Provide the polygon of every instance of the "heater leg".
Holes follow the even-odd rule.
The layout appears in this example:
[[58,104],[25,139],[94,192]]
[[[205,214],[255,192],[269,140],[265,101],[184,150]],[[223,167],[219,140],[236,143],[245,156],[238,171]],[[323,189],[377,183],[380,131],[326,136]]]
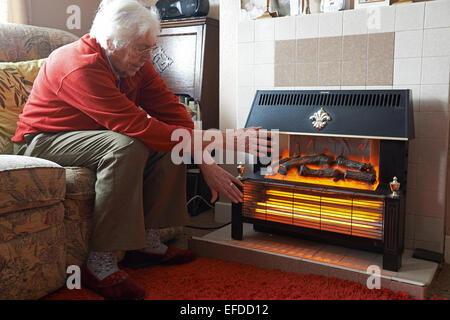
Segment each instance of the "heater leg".
[[399,198],[386,198],[385,205],[384,237],[383,260],[383,269],[394,271],[398,271],[401,266],[404,243],[405,206],[404,204],[405,200],[404,196]]
[[232,206],[232,235],[231,235],[234,240],[242,240],[243,238],[243,230],[242,209],[242,204],[240,203],[237,204],[233,203]]

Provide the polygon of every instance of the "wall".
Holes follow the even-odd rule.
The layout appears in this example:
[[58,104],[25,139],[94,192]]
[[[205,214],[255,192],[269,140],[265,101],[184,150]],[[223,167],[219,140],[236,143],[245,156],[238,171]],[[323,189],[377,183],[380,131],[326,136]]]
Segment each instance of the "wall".
[[[99,4],[101,0],[59,0],[57,1],[53,0],[32,0],[30,3],[30,20],[29,24],[60,29],[68,31],[78,36],[81,36],[89,32],[92,22]],[[67,20],[74,14],[71,12],[67,13],[68,8],[73,5],[80,7],[80,29],[69,29],[67,26]]]
[[[416,137],[410,144],[408,171],[408,196],[405,240],[408,248],[422,248],[440,252],[444,251],[445,230],[450,233],[449,218],[445,229],[445,220],[450,214],[447,209],[447,183],[449,140],[449,109],[450,1],[441,0],[383,7],[373,10],[349,10],[337,13],[319,14],[240,22],[234,17],[239,16],[239,7],[228,5],[232,13],[224,13],[226,0],[221,3],[221,17],[229,17],[226,21],[227,35],[221,38],[221,59],[226,59],[228,65],[226,74],[221,74],[221,81],[227,84],[221,95],[221,118],[235,117],[233,121],[227,121],[226,125],[244,126],[256,89],[347,89],[406,88],[412,90]],[[237,24],[237,31],[232,24]]]

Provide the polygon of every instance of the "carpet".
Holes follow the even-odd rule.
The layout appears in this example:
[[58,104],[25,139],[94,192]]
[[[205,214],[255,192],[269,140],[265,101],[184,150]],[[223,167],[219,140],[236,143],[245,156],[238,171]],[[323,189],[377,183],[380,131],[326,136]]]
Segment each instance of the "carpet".
[[[318,275],[290,273],[277,270],[270,270],[233,262],[200,257],[188,264],[175,266],[154,266],[149,268],[136,270],[124,268],[132,277],[147,287],[147,295],[146,300],[414,300],[414,298],[402,291],[394,292],[386,288],[370,290],[364,285],[356,282]],[[43,298],[43,300],[96,300],[104,298],[87,289],[76,289],[70,290],[65,287]]]

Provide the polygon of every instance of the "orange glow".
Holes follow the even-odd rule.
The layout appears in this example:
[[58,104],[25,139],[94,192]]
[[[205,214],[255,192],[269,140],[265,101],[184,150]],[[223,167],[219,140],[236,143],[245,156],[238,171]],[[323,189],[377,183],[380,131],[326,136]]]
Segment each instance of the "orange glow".
[[244,194],[248,195],[244,198],[243,215],[255,218],[300,226],[377,239],[383,239],[383,222],[384,202],[380,200],[360,197],[355,195],[351,196],[336,195],[335,197],[320,192],[310,191],[303,193],[296,190],[284,191],[289,189],[282,187],[278,188],[274,186],[260,187],[255,183],[247,182],[244,186]]
[[[298,176],[298,168],[293,168],[288,171],[286,175],[279,174],[277,165],[274,169],[275,174],[271,175],[265,175],[265,178],[277,180],[298,182],[326,186],[341,187],[364,190],[376,190],[379,184],[379,155],[378,142],[374,140],[370,159],[360,159],[347,155],[346,156],[348,159],[372,164],[378,178],[374,184],[369,184],[364,182],[352,180],[340,180],[335,182],[332,178],[324,178],[304,176]],[[281,154],[280,160],[289,157],[289,150],[284,150]],[[311,169],[323,169],[324,167],[313,165],[306,165]],[[335,168],[345,172],[346,168],[337,167]],[[306,154],[300,154],[300,156],[306,156]],[[361,147],[360,145],[357,150]]]

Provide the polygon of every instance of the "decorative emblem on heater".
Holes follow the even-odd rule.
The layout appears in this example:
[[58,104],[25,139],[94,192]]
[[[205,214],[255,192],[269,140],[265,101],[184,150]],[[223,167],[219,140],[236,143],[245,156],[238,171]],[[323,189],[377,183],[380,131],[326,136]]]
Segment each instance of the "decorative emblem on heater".
[[321,109],[313,114],[309,119],[314,121],[312,123],[314,127],[318,130],[320,130],[324,127],[326,126],[328,121],[331,121],[331,118],[322,107]]
[[152,53],[152,63],[157,71],[158,73],[162,74],[166,69],[170,67],[173,62],[173,59],[168,56],[162,47],[157,47]]

